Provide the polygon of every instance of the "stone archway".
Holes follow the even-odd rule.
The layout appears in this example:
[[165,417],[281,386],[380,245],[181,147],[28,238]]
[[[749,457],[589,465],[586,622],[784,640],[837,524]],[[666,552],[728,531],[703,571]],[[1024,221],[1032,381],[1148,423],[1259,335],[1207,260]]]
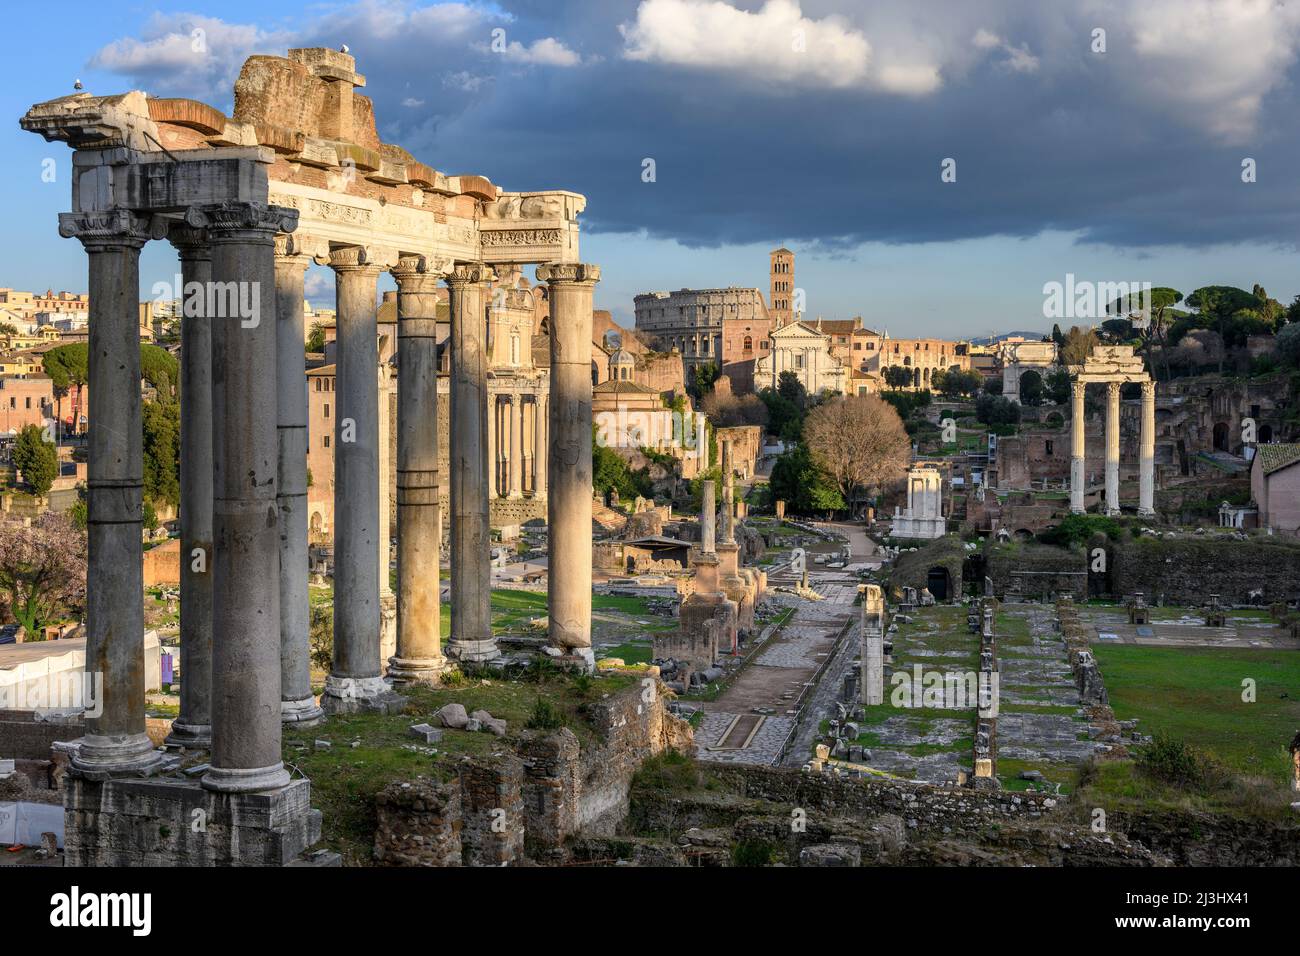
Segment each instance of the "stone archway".
[[927,588],[936,601],[947,601],[952,595],[952,585],[951,574],[947,567],[941,565],[930,568],[927,574]]
[[1213,447],[1216,451],[1223,452],[1230,452],[1230,429],[1227,423],[1223,422],[1217,422],[1213,427]]

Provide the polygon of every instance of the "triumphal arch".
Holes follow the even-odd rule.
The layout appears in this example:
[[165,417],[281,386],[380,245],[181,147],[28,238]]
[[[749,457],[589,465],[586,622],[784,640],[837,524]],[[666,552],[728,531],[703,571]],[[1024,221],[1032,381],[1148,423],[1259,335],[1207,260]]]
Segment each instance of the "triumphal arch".
[[[281,760],[281,723],[321,720],[309,683],[308,637],[307,408],[303,324],[304,274],[311,262],[331,267],[337,284],[334,636],[333,664],[321,702],[326,713],[389,707],[394,683],[436,680],[449,661],[487,661],[499,656],[488,613],[490,548],[486,317],[494,268],[535,264],[549,300],[550,401],[543,432],[548,445],[549,639],[555,654],[590,665],[592,435],[590,359],[593,291],[600,269],[580,261],[578,216],[586,199],[568,190],[508,192],[482,175],[442,173],[380,138],[353,56],[327,48],[248,58],[236,82],[233,117],[197,100],[79,93],[36,105],[21,119],[22,128],[72,146],[72,210],[59,214],[59,233],[80,240],[89,258],[90,410],[87,668],[103,675],[102,703],[75,750],[68,808],[80,811],[69,845],[68,863],[127,862],[115,832],[133,811],[165,820],[196,803],[226,823],[197,843],[186,824],[145,862],[282,862],[313,839],[308,781],[291,779]],[[139,252],[149,240],[167,240],[177,250],[184,282],[181,375],[182,700],[171,743],[212,752],[200,783],[167,776],[166,760],[145,735],[141,542],[142,468],[138,315]],[[386,270],[397,283],[397,653],[381,661],[381,581],[388,577],[388,542],[381,515],[377,282]],[[450,475],[438,474],[436,308],[439,282],[446,282],[450,307]],[[451,630],[445,649],[439,632],[440,488],[446,482],[450,514]]]
[[1119,515],[1120,417],[1121,386],[1127,383],[1139,383],[1141,387],[1140,447],[1139,456],[1139,498],[1138,513],[1143,516],[1154,516],[1155,384],[1131,346],[1098,346],[1093,347],[1083,364],[1068,367],[1071,376],[1072,396],[1070,509],[1075,513],[1085,512],[1085,390],[1088,383],[1105,383],[1107,387],[1107,406],[1105,422],[1105,512],[1110,515]]

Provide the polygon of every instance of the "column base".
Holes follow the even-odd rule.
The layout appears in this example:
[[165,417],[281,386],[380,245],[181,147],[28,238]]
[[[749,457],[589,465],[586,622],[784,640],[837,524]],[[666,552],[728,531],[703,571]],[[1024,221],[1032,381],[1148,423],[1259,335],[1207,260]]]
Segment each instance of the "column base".
[[325,714],[381,713],[386,714],[397,713],[404,709],[406,702],[405,698],[393,691],[391,685],[381,677],[354,678],[331,675],[326,678],[325,690],[321,698],[321,707]]
[[88,734],[82,739],[71,762],[74,767],[85,772],[101,774],[120,773],[146,775],[159,769],[163,759],[146,733],[129,735],[107,736]]
[[452,638],[445,649],[446,657],[454,661],[467,662],[483,662],[495,660],[501,657],[501,653],[494,638],[490,638],[482,640],[465,640]]
[[1139,517],[1152,518],[1156,517],[1156,511],[1152,508],[1138,508],[1137,514]]
[[582,647],[558,647],[554,645],[547,645],[543,649],[548,656],[562,667],[577,668],[584,673],[590,674],[595,672],[595,662],[594,651],[590,646]]
[[281,700],[281,720],[283,724],[304,728],[316,726],[322,721],[325,714],[312,695],[299,700]]
[[[227,793],[206,789],[194,779],[166,778],[94,780],[73,769],[65,783],[65,865],[73,867],[106,866],[283,866],[303,858],[305,850],[320,839],[321,813],[310,808],[310,781],[300,778],[281,789],[264,793]],[[207,825],[199,830],[192,825],[199,812]]]
[[455,664],[445,657],[414,659],[405,659],[393,656],[389,661],[387,675],[396,685],[411,684],[423,684],[436,686],[444,674],[455,669]]
[[211,725],[190,724],[178,720],[174,721],[170,732],[164,742],[167,747],[175,747],[190,750],[207,750],[211,748],[212,740],[212,730]]
[[[380,661],[386,660],[397,653],[397,597],[391,591],[381,590],[379,603],[381,618],[380,641]],[[381,569],[381,573],[387,573],[386,569]]]
[[1117,517],[1122,515],[1122,509],[1115,507],[1113,508],[1108,506],[1104,512],[1106,516]]
[[204,789],[222,793],[250,793],[281,790],[290,783],[291,777],[281,761],[273,765],[259,768],[211,768],[202,777],[201,784]]

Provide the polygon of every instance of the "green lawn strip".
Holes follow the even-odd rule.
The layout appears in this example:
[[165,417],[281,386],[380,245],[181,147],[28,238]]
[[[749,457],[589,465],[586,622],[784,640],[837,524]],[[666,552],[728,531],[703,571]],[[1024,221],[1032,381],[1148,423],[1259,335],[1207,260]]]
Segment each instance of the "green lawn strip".
[[[1144,734],[1163,732],[1213,754],[1236,771],[1284,779],[1288,766],[1286,747],[1300,724],[1300,654],[1293,650],[1171,647],[1096,644],[1091,647],[1100,664],[1112,706],[1119,720],[1137,718]],[[1256,681],[1255,703],[1243,702],[1243,679]]]
[[1041,788],[1041,784],[1019,778],[1020,772],[1037,770],[1043,774],[1044,780],[1050,783],[1059,783],[1063,794],[1071,792],[1077,779],[1078,771],[1076,765],[1037,761],[998,758],[997,763],[997,775],[1006,790],[1019,791]]
[[649,663],[652,657],[652,649],[650,643],[630,641],[615,645],[599,648],[599,658],[620,658],[627,664],[640,663]]

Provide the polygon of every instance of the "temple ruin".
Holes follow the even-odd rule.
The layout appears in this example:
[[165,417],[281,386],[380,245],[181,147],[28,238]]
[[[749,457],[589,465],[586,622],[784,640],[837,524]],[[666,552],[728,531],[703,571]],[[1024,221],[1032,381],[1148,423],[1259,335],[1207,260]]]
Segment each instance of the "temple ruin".
[[1122,384],[1140,382],[1142,398],[1140,434],[1138,515],[1154,516],[1155,384],[1131,346],[1095,346],[1083,364],[1069,367],[1072,390],[1070,509],[1073,513],[1085,513],[1085,390],[1088,383],[1106,383],[1107,390],[1104,512],[1109,515],[1119,515],[1120,421],[1120,400]]
[[[103,706],[74,750],[68,805],[79,823],[67,842],[69,864],[151,862],[285,863],[311,844],[320,830],[307,779],[292,780],[281,759],[281,723],[321,720],[308,679],[307,389],[303,345],[304,275],[311,262],[331,267],[337,282],[337,387],[335,425],[334,659],[321,704],[330,713],[390,708],[393,682],[434,681],[450,661],[485,662],[499,657],[489,618],[489,476],[513,491],[523,457],[514,451],[522,430],[488,414],[486,301],[496,272],[535,263],[550,302],[548,408],[533,410],[534,438],[546,443],[546,509],[549,528],[549,642],[564,661],[591,667],[592,299],[600,269],[579,259],[577,219],[586,199],[570,191],[507,192],[482,175],[446,175],[381,140],[352,55],[328,49],[292,49],[286,57],[250,56],[236,81],[233,117],[195,100],[81,92],[32,106],[22,128],[73,147],[72,205],[59,219],[60,235],[81,240],[89,262],[91,431],[89,458],[87,669],[103,675]],[[202,780],[158,775],[168,762],[145,735],[141,556],[142,468],[139,353],[136,343],[140,251],[148,241],[166,239],[177,249],[183,278],[181,490],[183,696],[172,742],[212,752]],[[386,270],[397,283],[396,653],[385,662],[382,652],[389,546],[382,496],[378,278]],[[450,300],[450,476],[438,473],[436,286],[445,281]],[[439,624],[442,488],[450,510],[451,631],[444,649]],[[125,849],[126,807],[178,834],[163,849]],[[190,841],[187,815],[199,808],[210,822],[205,840]],[[491,435],[509,435],[510,455],[488,464]]]

